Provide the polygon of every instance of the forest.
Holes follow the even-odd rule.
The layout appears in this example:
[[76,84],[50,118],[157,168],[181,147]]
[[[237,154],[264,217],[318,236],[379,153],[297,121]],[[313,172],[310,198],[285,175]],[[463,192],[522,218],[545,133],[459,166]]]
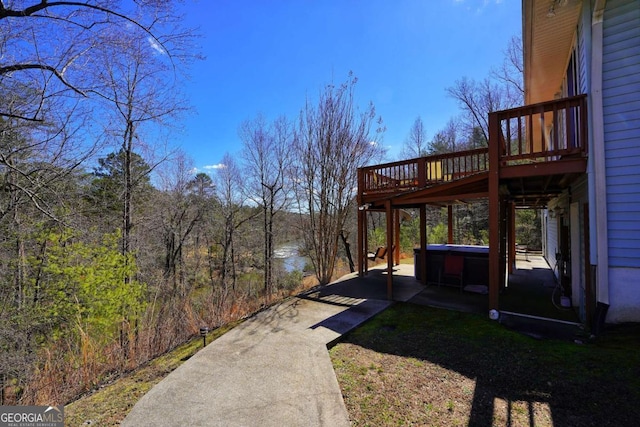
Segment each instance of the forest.
[[[239,123],[239,153],[227,153],[213,174],[194,172],[192,159],[167,144],[181,116],[189,110],[188,101],[181,96],[180,76],[188,73],[189,64],[200,59],[194,45],[198,32],[182,27],[173,2],[53,2],[34,1],[15,10],[0,3],[0,47],[0,230],[0,404],[63,404],[187,340],[203,326],[213,328],[248,315],[308,286],[324,285],[349,270],[346,248],[355,246],[355,186],[358,167],[384,161],[383,122],[372,105],[359,109],[353,98],[358,79],[351,73],[342,84],[325,86],[316,100],[302,100],[299,116],[268,119],[258,114]],[[486,113],[521,103],[517,85],[519,39],[514,39],[505,54],[505,64],[482,83],[461,78],[447,92],[460,102],[461,114],[429,140],[419,117],[409,131],[401,157],[408,158],[479,146],[487,144]],[[488,218],[485,204],[455,206],[456,238],[460,243],[487,243]],[[308,261],[303,270],[287,270],[275,250],[285,244],[294,244]],[[434,207],[428,217],[429,243],[446,241],[446,213]],[[402,251],[410,253],[418,238],[418,221],[412,212],[402,226]],[[530,233],[531,248],[540,237],[536,211],[522,211],[524,232]],[[370,244],[384,240],[384,220],[372,213]]]

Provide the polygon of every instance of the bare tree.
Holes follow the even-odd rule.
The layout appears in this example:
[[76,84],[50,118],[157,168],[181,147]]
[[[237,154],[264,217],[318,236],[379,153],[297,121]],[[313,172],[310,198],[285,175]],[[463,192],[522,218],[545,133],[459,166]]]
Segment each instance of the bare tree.
[[377,121],[379,128],[371,130],[375,120],[375,109],[371,103],[363,112],[359,112],[354,104],[354,90],[357,80],[351,73],[346,82],[338,87],[329,84],[320,95],[316,107],[308,101],[300,114],[300,119],[295,138],[296,161],[292,178],[295,182],[297,202],[304,223],[303,232],[306,249],[321,284],[327,284],[331,279],[337,258],[339,237],[350,209],[354,206],[357,183],[357,168],[381,157],[384,151],[377,141],[378,133],[382,132],[381,119]]
[[205,260],[207,267],[209,281],[213,282],[214,272],[215,271],[212,253],[213,222],[214,214],[219,208],[219,203],[215,196],[215,188],[213,180],[209,174],[198,172],[189,183],[188,188],[190,197],[196,205],[202,208],[201,219],[196,226],[194,231],[193,254],[194,261],[191,269],[195,272],[201,271],[202,256],[201,247],[204,245],[207,249]]
[[437,132],[429,143],[428,152],[430,154],[441,154],[453,152],[460,146],[459,135],[459,124],[454,119],[450,119],[445,126],[445,128]]
[[[110,97],[109,86],[105,86],[105,78],[113,62],[122,62],[131,58],[132,51],[144,44],[150,52],[156,52],[154,66],[162,66],[165,78],[161,87],[167,86],[174,78],[189,50],[189,44],[183,43],[192,37],[192,31],[180,28],[180,18],[175,15],[175,2],[165,1],[108,2],[97,0],[75,1],[27,0],[18,2],[2,0],[0,4],[0,116],[3,120],[0,126],[29,137],[33,144],[38,144],[36,151],[47,154],[65,152],[56,158],[61,164],[49,163],[66,169],[78,166],[95,151],[95,147],[87,147],[87,141],[99,141],[99,130],[108,126],[90,126],[89,121],[99,122],[103,115],[94,113],[97,98]],[[34,204],[38,200],[32,187],[21,189]],[[44,213],[53,217],[52,209],[41,204],[36,204]]]
[[222,250],[220,272],[223,291],[223,300],[229,292],[229,285],[231,285],[231,290],[235,291],[237,282],[237,265],[236,260],[237,232],[243,224],[255,217],[255,212],[249,212],[246,206],[243,185],[242,171],[231,155],[227,153],[223,158],[221,167],[218,169],[214,179],[217,196],[220,202],[220,209],[217,228],[220,233],[218,243]]
[[491,74],[493,78],[503,82],[506,88],[508,97],[513,100],[511,102],[515,105],[521,104],[524,99],[524,73],[523,50],[522,42],[521,38],[517,36],[513,36],[510,40],[504,55],[503,64],[497,69],[492,70]]
[[[7,2],[3,0],[0,4],[0,22],[3,27],[0,37],[2,52],[0,63],[0,90],[4,101],[0,111],[0,116],[38,122],[47,121],[47,104],[53,99],[80,97],[87,97],[87,91],[94,87],[93,77],[101,68],[100,62],[95,60],[94,50],[101,47],[100,34],[117,31],[123,39],[141,39],[158,49],[166,49],[165,39],[156,32],[163,23],[174,21],[174,2],[149,1],[123,2],[107,2],[95,0],[75,1],[30,0],[18,2]],[[113,51],[115,57],[119,51]]]
[[410,130],[409,134],[404,143],[401,153],[401,159],[407,159],[426,156],[428,152],[428,143],[425,129],[421,118],[417,116]]
[[479,127],[482,131],[484,138],[488,141],[488,119],[489,113],[495,111],[507,108],[511,106],[508,102],[504,88],[490,79],[486,78],[479,82],[465,77],[456,81],[453,87],[446,88],[450,96],[457,100],[468,118],[466,120],[468,133],[475,127]]
[[263,250],[264,272],[264,285],[265,297],[269,300],[274,284],[274,218],[281,210],[286,208],[290,202],[286,172],[290,169],[292,157],[290,151],[293,135],[292,127],[285,117],[280,117],[269,125],[261,115],[254,119],[246,121],[241,125],[240,134],[243,144],[243,156],[245,160],[247,175],[247,189],[249,196],[262,210],[264,245]]
[[498,71],[494,71],[491,76],[479,81],[464,77],[456,81],[452,87],[447,88],[447,93],[453,98],[457,100],[464,113],[467,127],[466,131],[470,138],[475,127],[481,129],[483,139],[488,141],[488,117],[490,112],[514,107],[521,104],[523,98],[522,83],[522,49],[518,38],[512,38],[509,45],[502,68]]
[[206,201],[192,190],[194,184],[193,169],[191,162],[183,153],[179,153],[172,161],[166,162],[159,172],[159,181],[164,201],[159,213],[162,224],[163,240],[165,244],[165,257],[164,274],[165,278],[171,285],[172,293],[184,298],[188,294],[184,253],[188,240],[198,223],[202,219],[206,206]]
[[[174,66],[184,57],[170,57],[165,49],[176,46],[177,52],[189,45],[192,37],[190,32],[167,35],[161,44],[154,44],[158,38],[138,37],[134,35],[138,27],[125,25],[121,28],[105,28],[97,37],[99,44],[92,48],[93,61],[99,67],[93,77],[92,85],[87,91],[100,102],[94,112],[99,113],[103,121],[106,144],[115,145],[122,158],[121,207],[122,228],[121,251],[127,261],[135,251],[134,230],[136,223],[134,203],[138,200],[134,195],[136,188],[147,179],[149,175],[168,155],[161,155],[159,160],[151,158],[163,135],[186,108],[177,86]],[[121,347],[127,351],[132,328],[127,319],[122,322]],[[146,158],[149,168],[139,169],[133,167],[137,154],[147,150],[153,153]],[[133,283],[135,271],[131,270],[124,278],[125,284]],[[150,23],[145,31],[151,31],[165,21],[163,20]],[[135,324],[133,331],[137,339],[137,329]]]
[[[171,126],[177,117],[186,110],[186,103],[180,96],[172,79],[167,80],[167,75],[172,73],[172,63],[164,51],[158,51],[145,39],[122,39],[119,32],[101,35],[101,49],[96,49],[101,55],[104,65],[97,77],[97,89],[91,89],[104,102],[101,110],[108,121],[105,125],[107,142],[115,144],[124,155],[124,173],[122,187],[122,252],[127,253],[132,252],[133,212],[133,189],[142,177],[134,175],[132,165],[132,155],[155,144],[162,132]],[[182,38],[174,36],[171,40],[171,44],[190,41],[190,34],[186,34]],[[166,154],[160,156],[160,160],[151,161],[149,173],[165,158]],[[120,52],[118,56],[112,57],[114,51]]]

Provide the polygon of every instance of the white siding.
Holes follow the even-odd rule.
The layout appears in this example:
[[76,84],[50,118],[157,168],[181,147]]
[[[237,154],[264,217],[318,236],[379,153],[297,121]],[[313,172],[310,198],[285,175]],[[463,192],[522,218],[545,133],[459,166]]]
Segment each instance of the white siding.
[[546,225],[546,242],[545,253],[544,255],[549,265],[554,268],[556,264],[556,260],[555,255],[559,250],[558,239],[558,219],[554,216],[552,216],[550,211],[545,211]]

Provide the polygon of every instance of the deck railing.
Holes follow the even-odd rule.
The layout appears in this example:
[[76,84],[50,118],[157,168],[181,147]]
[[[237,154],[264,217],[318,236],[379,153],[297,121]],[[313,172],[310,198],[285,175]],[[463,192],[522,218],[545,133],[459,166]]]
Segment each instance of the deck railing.
[[501,165],[507,165],[556,160],[566,156],[585,153],[587,148],[587,118],[586,95],[577,96],[551,101],[490,113],[490,119],[498,120],[498,135],[493,135],[490,129],[490,144],[500,143],[500,157]]
[[[573,97],[546,102],[490,113],[489,145],[499,144],[499,166],[503,166],[559,160],[565,157],[583,156],[587,150],[587,119],[586,94]],[[386,193],[412,190],[452,181],[489,170],[489,149],[485,147],[476,149],[430,156],[360,168],[358,172],[359,194]]]
[[391,192],[421,188],[454,180],[488,170],[488,149],[484,148],[435,155],[396,162],[360,168],[359,173],[359,188],[366,193]]

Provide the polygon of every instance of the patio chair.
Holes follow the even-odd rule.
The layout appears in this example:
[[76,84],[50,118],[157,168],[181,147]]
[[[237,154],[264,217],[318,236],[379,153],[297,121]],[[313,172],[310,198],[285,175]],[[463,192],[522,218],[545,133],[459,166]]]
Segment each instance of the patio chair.
[[439,275],[438,286],[445,284],[451,284],[451,281],[443,282],[443,279],[453,279],[457,280],[461,291],[463,287],[464,263],[464,257],[459,255],[452,255],[448,254],[445,255],[443,264]]
[[368,255],[368,259],[372,261],[374,261],[379,258],[380,259],[384,259],[386,255],[388,249],[384,246],[380,246],[382,247],[378,247],[375,253],[369,253]]
[[517,243],[516,244],[516,254],[520,253],[524,253],[526,262],[527,261],[529,261],[528,254],[528,249],[527,245],[521,245]]

